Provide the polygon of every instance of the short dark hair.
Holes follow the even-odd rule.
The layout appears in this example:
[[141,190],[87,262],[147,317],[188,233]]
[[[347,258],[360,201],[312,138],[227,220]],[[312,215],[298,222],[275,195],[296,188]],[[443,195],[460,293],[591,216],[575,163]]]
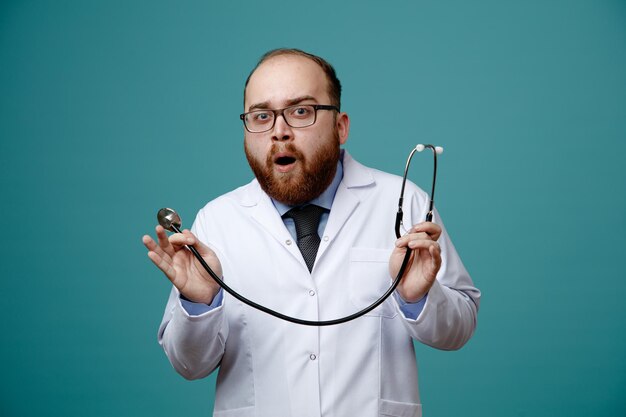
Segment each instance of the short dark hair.
[[276,56],[287,55],[301,56],[309,59],[318,64],[325,73],[328,83],[328,92],[331,100],[331,104],[341,108],[341,84],[332,65],[327,61],[320,57],[295,48],[278,48],[267,52],[261,57],[246,79],[244,90],[244,104],[245,102],[245,92],[251,77],[258,67],[264,62]]

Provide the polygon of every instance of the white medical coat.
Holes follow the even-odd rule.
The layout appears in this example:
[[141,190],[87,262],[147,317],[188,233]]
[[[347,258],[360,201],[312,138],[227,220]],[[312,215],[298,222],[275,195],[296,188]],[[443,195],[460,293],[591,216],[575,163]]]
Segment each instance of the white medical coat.
[[[442,267],[417,320],[406,319],[392,296],[366,316],[344,324],[326,327],[302,326],[283,321],[248,307],[226,293],[222,305],[212,311],[196,316],[189,315],[180,304],[178,292],[173,288],[159,331],[159,340],[174,368],[187,379],[202,378],[218,368],[214,416],[219,417],[328,417],[421,416],[415,353],[411,338],[440,349],[458,349],[470,338],[475,328],[480,293],[474,286],[444,228],[439,241],[442,248]],[[255,180],[207,204],[198,214],[192,231],[215,251],[221,261],[224,278],[230,286],[254,301],[285,314],[309,320],[327,320],[351,314],[377,299],[391,284],[387,263],[395,241],[394,224],[401,178],[362,165],[343,152],[344,175],[336,194],[313,269],[310,274],[297,246],[271,201]],[[412,183],[407,183],[404,205],[404,224],[411,225],[423,221],[428,205],[427,195]],[[434,221],[443,226],[436,212]]]

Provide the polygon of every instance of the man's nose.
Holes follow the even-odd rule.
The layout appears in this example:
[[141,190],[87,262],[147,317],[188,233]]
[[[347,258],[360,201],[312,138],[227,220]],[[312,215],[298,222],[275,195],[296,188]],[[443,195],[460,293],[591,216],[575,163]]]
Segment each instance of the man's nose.
[[293,139],[293,132],[291,127],[287,123],[283,115],[277,115],[276,117],[272,138],[274,140],[288,140]]

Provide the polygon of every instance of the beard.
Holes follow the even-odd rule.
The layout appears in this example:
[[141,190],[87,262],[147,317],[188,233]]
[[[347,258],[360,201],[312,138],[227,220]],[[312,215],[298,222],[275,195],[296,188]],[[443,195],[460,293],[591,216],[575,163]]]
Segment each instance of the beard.
[[[290,206],[297,206],[312,200],[322,194],[333,181],[340,156],[339,136],[335,129],[332,139],[316,150],[310,158],[306,158],[291,142],[284,144],[280,142],[274,142],[267,156],[263,162],[251,154],[244,140],[244,149],[250,166],[264,192],[274,199]],[[275,155],[280,152],[288,152],[295,158],[298,165],[291,171],[284,173],[277,172],[274,168],[275,162]]]

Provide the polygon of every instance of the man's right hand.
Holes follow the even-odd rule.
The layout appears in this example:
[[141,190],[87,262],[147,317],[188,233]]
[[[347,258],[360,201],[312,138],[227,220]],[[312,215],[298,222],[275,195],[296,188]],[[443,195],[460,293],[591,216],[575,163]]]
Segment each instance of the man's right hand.
[[222,274],[221,264],[215,253],[208,247],[201,242],[187,229],[180,233],[173,234],[168,238],[164,228],[158,224],[156,231],[158,244],[148,235],[143,236],[142,241],[149,251],[148,256],[151,260],[167,277],[183,296],[194,302],[210,304],[219,291],[220,287],[204,269],[191,252],[183,245],[193,245],[213,271],[221,278]]

